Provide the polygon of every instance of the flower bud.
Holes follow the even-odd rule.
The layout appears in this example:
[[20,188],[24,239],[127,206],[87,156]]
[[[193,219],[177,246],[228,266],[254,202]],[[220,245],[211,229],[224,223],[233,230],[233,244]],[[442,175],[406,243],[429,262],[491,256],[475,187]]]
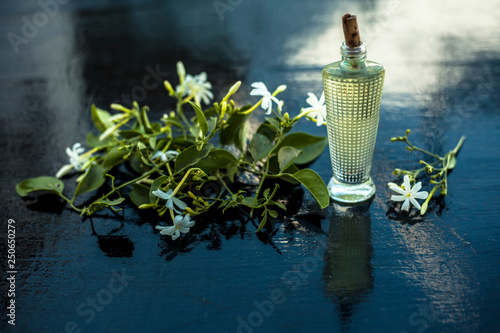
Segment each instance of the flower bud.
[[119,111],[124,111],[122,112],[130,113],[130,110],[126,108],[120,104],[114,103],[113,102],[110,106],[112,110],[113,109]]
[[224,118],[227,107],[227,105],[226,101],[223,101],[221,104],[221,111],[220,118],[222,119]]
[[420,215],[424,215],[426,213],[428,206],[428,201],[426,200],[422,205],[420,211]]
[[170,83],[168,82],[170,81],[164,80],[164,82],[163,82],[165,87],[171,96],[175,95],[175,93]]
[[277,94],[282,92],[286,90],[287,86],[285,85],[280,85],[275,91],[273,95],[275,96]]
[[138,207],[140,209],[146,209],[156,206],[153,204],[143,204]]
[[177,71],[181,84],[183,83],[186,73],[185,68],[182,62],[180,61],[178,61],[177,64]]
[[230,96],[234,94],[238,90],[241,85],[241,81],[238,81],[231,87],[226,95],[223,99],[224,102],[227,101]]

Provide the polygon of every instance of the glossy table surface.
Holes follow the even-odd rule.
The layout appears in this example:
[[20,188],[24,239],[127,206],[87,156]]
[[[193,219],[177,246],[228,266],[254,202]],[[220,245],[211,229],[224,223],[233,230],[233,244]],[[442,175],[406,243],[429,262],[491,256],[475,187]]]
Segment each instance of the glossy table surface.
[[[0,3],[0,125],[2,230],[0,240],[2,267],[0,332],[493,332],[499,332],[500,292],[500,181],[498,175],[500,159],[500,3],[496,1],[420,1],[325,1],[228,1],[63,1],[7,0]],[[92,103],[106,109],[112,101],[127,104],[132,98],[151,107],[151,117],[159,117],[173,106],[160,82],[164,79],[176,82],[175,63],[181,59],[191,75],[206,71],[217,99],[237,80],[244,82],[234,99],[244,104],[256,101],[249,95],[251,82],[262,81],[272,88],[284,83],[289,88],[281,95],[287,112],[298,115],[310,91],[318,95],[322,92],[321,68],[338,59],[342,35],[340,19],[345,12],[357,13],[363,41],[368,45],[368,58],[384,64],[386,75],[377,140],[371,173],[378,190],[370,206],[348,207],[333,205],[322,211],[303,187],[292,188],[283,197],[289,209],[263,232],[255,234],[258,223],[241,211],[199,219],[189,235],[174,242],[154,229],[157,220],[128,206],[119,218],[96,216],[91,224],[48,195],[19,198],[14,185],[23,179],[45,174],[52,175],[67,161],[65,148],[85,139],[92,126],[89,110]],[[392,173],[393,168],[415,166],[423,156],[406,151],[401,143],[391,143],[389,138],[403,134],[410,127],[413,141],[440,155],[452,149],[462,135],[468,136],[449,180],[449,196],[432,202],[428,213],[421,218],[414,209],[409,216],[391,201],[387,182],[399,180]],[[16,223],[15,327],[8,324],[8,297],[7,232],[9,218]],[[327,183],[332,173],[327,149],[311,166]],[[326,136],[326,128],[304,121],[295,130]],[[262,120],[264,112],[257,111],[252,121]],[[68,180],[67,189],[75,188],[73,180]]]

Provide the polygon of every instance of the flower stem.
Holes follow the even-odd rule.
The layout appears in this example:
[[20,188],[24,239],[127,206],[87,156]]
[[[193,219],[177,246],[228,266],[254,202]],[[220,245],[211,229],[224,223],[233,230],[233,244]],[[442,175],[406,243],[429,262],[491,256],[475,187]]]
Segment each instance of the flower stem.
[[[265,180],[268,175],[269,167],[269,161],[270,159],[269,156],[266,162],[266,165],[264,173],[262,173],[262,177],[261,179],[255,195],[253,204],[254,206],[256,205],[258,200],[258,196],[260,192]],[[250,212],[250,216],[252,216],[253,212],[254,209],[252,208]]]

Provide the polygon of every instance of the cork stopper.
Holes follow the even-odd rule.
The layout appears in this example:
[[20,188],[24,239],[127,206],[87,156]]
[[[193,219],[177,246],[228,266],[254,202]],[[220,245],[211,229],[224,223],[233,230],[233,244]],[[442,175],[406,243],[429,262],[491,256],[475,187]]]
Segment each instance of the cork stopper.
[[360,35],[357,23],[357,16],[349,14],[345,14],[342,18],[343,28],[345,40],[346,45],[350,47],[357,47],[361,45]]

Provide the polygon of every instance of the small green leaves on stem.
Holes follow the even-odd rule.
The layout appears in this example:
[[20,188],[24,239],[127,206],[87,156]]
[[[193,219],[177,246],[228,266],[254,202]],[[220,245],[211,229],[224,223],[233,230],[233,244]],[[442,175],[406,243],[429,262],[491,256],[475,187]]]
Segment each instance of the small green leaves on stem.
[[461,137],[455,148],[442,157],[414,145],[408,140],[409,128],[403,136],[390,138],[392,143],[397,141],[406,143],[407,145],[406,149],[410,151],[418,151],[434,159],[430,162],[422,160],[419,163],[425,166],[419,169],[409,170],[395,169],[393,172],[394,175],[404,176],[408,176],[411,183],[415,184],[416,180],[422,173],[430,175],[430,184],[434,185],[427,198],[421,207],[420,214],[423,215],[427,212],[429,202],[435,193],[439,190],[442,196],[446,196],[448,192],[448,174],[456,167],[458,154],[465,141],[465,136]]

